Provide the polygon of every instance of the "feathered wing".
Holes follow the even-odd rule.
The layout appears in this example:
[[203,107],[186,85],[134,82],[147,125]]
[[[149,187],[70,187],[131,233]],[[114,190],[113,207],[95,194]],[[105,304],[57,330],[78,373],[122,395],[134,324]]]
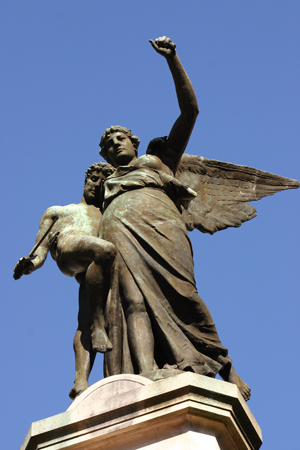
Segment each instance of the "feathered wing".
[[183,218],[189,231],[196,228],[203,232],[212,234],[228,227],[239,227],[242,223],[257,216],[256,209],[246,202],[258,200],[263,197],[272,195],[282,190],[298,188],[300,184],[298,181],[249,167],[207,159],[202,157],[184,154],[175,176],[183,184],[190,187],[197,193],[197,197],[189,203],[188,208],[182,210]]

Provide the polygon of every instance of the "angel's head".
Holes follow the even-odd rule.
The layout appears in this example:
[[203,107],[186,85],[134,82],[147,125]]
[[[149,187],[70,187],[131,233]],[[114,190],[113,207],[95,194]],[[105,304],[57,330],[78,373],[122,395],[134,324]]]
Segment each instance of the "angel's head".
[[133,160],[137,158],[137,151],[140,141],[138,137],[133,135],[131,131],[125,127],[117,126],[113,126],[105,130],[105,131],[101,138],[100,145],[100,154],[104,159],[115,167],[122,165],[127,165]]

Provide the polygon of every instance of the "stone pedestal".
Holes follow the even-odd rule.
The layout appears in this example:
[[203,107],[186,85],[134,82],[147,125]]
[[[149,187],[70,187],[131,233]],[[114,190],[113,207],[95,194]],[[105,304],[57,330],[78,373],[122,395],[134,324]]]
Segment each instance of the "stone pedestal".
[[240,450],[259,449],[262,442],[261,431],[251,412],[235,385],[188,372],[173,377],[154,382],[141,376],[133,375],[119,375],[107,378],[96,383],[75,399],[67,411],[58,415],[33,423],[20,450],[60,450],[64,449],[75,450],[83,449],[88,450],[132,450],[136,449],[163,450],[177,449],[182,450],[196,449],[205,450]]

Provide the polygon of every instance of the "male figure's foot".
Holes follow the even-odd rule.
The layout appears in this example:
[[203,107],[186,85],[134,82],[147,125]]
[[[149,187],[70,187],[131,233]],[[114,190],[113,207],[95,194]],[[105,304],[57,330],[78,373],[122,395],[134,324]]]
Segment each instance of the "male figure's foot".
[[89,386],[87,382],[87,381],[83,380],[85,381],[77,382],[75,381],[74,385],[73,386],[69,393],[69,397],[73,400],[79,395],[86,390]]
[[104,352],[111,351],[113,347],[104,329],[95,327],[96,326],[92,326],[91,331],[91,335],[92,347],[95,352],[106,353]]

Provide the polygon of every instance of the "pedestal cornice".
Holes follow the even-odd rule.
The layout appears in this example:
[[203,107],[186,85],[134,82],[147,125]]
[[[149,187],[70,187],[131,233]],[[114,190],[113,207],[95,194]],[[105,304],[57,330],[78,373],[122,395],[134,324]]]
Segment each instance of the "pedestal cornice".
[[[137,375],[119,375],[107,378],[96,383],[77,398],[64,413],[33,423],[20,450],[57,450],[68,449],[77,450],[81,449],[90,450],[114,449],[131,450],[139,448],[148,449],[199,448],[203,449],[240,450],[258,449],[262,442],[261,431],[249,408],[235,385],[188,372],[176,376],[155,382]],[[185,442],[184,447],[176,446],[180,441]]]

